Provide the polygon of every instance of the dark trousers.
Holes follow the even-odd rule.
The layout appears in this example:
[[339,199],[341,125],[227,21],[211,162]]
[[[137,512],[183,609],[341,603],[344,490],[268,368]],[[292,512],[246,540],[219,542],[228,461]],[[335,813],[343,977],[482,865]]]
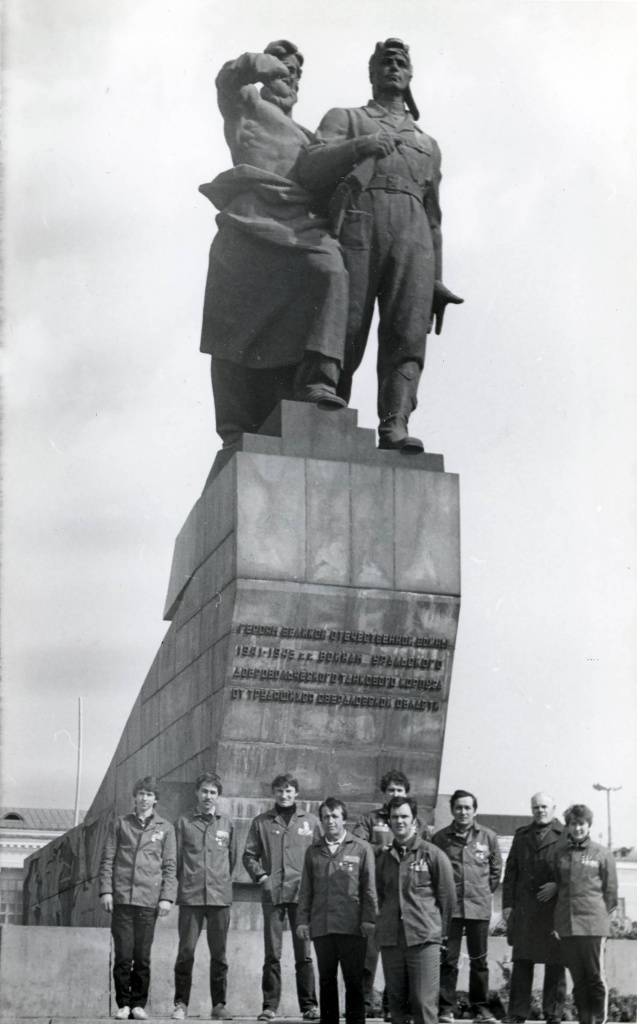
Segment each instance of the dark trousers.
[[297,997],[302,1014],[317,1005],[314,974],[310,942],[299,939],[296,933],[297,905],[293,903],[274,905],[269,901],[262,904],[264,924],[264,940],[265,956],[262,977],[263,1009],[278,1010],[281,994],[281,967],[282,939],[285,920],[287,915],[291,931],[295,962]]
[[187,1006],[189,1002],[196,945],[205,921],[207,932],[207,938],[210,955],[210,990],[213,1007],[226,1002],[227,975],[226,942],[230,918],[230,906],[179,906],[178,926],[179,946],[174,972],[175,976],[175,1004],[181,1002]]
[[313,939],[317,958],[319,974],[320,1010],[321,1024],[339,1024],[338,967],[340,965],[345,986],[345,1017],[348,1024],[365,1024],[365,1007],[363,985],[366,939],[359,935],[331,934]]
[[456,1006],[456,994],[458,975],[458,969],[463,933],[466,934],[467,949],[470,962],[469,983],[469,1000],[473,1011],[487,1007],[489,979],[487,953],[489,921],[457,918],[453,918],[449,932],[446,951],[442,955],[440,975],[440,1012],[445,1014],[454,1013]]
[[355,209],[347,215],[340,236],[345,264],[349,277],[349,309],[344,367],[338,386],[338,394],[349,401],[353,375],[362,361],[377,298],[380,316],[378,335],[377,371],[379,384],[378,413],[382,428],[381,435],[399,433],[397,418],[403,430],[415,406],[418,383],[424,363],[427,335],[434,291],[435,263],[430,228],[422,202],[407,194],[373,190],[359,194]]
[[600,1024],[606,1019],[607,1007],[607,990],[604,977],[603,955],[605,939],[598,936],[561,937],[561,945],[565,961],[573,980],[573,996],[580,1024]]
[[157,915],[156,908],[115,903],[112,914],[111,929],[114,946],[114,961],[113,974],[117,1007],[144,1007],[147,1003],[150,980],[150,956]]
[[440,974],[440,944],[430,943],[407,946],[402,926],[399,930],[398,942],[396,946],[382,947],[381,951],[392,1024],[405,1024],[408,1018],[413,1019],[414,1024],[438,1024],[438,994]]
[[[530,1015],[532,999],[532,989],[534,966],[534,962],[530,960],[514,960],[513,964],[508,1009],[509,1016],[518,1016],[528,1020]],[[561,1020],[566,1000],[566,974],[564,966],[555,964],[546,964],[545,967],[542,1004],[544,1019],[548,1021],[553,1020]]]

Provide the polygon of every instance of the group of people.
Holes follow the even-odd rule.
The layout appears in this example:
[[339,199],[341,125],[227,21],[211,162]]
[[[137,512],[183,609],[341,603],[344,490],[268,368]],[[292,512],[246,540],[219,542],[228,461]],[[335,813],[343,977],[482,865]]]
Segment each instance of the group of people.
[[[346,803],[336,796],[321,802],[317,816],[298,806],[299,784],[291,773],[281,773],[272,781],[273,806],[251,821],[242,863],[261,891],[264,943],[261,1022],[277,1018],[281,994],[281,960],[284,923],[289,920],[294,951],[297,996],[303,1020],[339,1024],[338,966],[345,982],[347,1023],[360,1024],[373,1015],[374,979],[380,954],[385,980],[385,1019],[395,1024],[453,1024],[461,944],[465,935],[470,964],[469,997],[475,1021],[494,1022],[489,1006],[488,938],[493,894],[501,883],[502,860],[496,832],[477,823],[477,797],[464,789],[451,796],[452,824],[434,833],[420,821],[407,776],[393,769],[381,779],[382,806],[358,819],[350,832]],[[226,948],[237,847],[233,823],[217,809],[223,786],[218,775],[205,771],[195,782],[196,807],[172,825],[155,811],[159,793],[154,777],[141,778],[134,787],[134,811],[112,822],[101,858],[99,888],[102,907],[112,915],[116,1019],[145,1019],[150,977],[150,954],[157,916],[165,916],[176,901],[179,908],[173,1020],[187,1017],[196,945],[205,923],[210,956],[210,986],[213,1020],[232,1020],[226,1005],[227,967]],[[545,964],[543,1008],[547,1024],[561,1022],[566,998],[565,964],[572,975],[574,999],[581,1024],[604,1024],[607,996],[603,972],[603,944],[617,900],[617,878],[612,852],[590,840],[592,814],[584,804],[570,806],[563,825],[555,816],[555,800],[540,792],[531,800],[532,822],[517,831],[504,869],[503,910],[512,947],[513,970],[507,1023],[520,1024],[529,1018],[534,964]],[[318,963],[319,997],[317,1002],[311,943]]]
[[378,363],[379,448],[422,452],[423,442],[408,435],[408,418],[416,406],[418,386],[424,363],[427,334],[434,322],[440,334],[446,304],[463,302],[443,284],[439,194],[441,156],[437,142],[417,127],[418,111],[411,92],[412,67],[408,46],[394,37],[378,44],[368,63],[373,98],[363,107],[331,109],[314,135],[291,119],[305,58],[288,39],[271,42],[262,53],[246,53],[224,65],[216,79],[218,102],[234,166],[199,189],[218,208],[218,232],[211,246],[204,303],[201,350],[210,354],[217,429],[226,449],[237,445],[243,432],[255,433],[282,398],[314,403],[327,409],[347,406],[354,374],[362,360],[377,299],[379,308]]

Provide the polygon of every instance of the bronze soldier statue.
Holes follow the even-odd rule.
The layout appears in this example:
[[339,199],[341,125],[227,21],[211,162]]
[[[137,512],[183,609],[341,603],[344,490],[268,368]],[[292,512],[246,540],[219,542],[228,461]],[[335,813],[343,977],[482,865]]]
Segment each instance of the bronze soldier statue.
[[316,132],[320,143],[310,146],[299,162],[299,176],[304,185],[325,197],[333,179],[341,179],[331,202],[333,228],[340,240],[349,277],[349,308],[344,366],[337,393],[349,401],[353,374],[362,360],[377,298],[380,316],[378,343],[378,383],[379,448],[422,452],[423,442],[408,435],[408,420],[417,403],[417,390],[424,363],[427,334],[435,320],[436,335],[441,331],[446,304],[463,302],[442,283],[442,242],[439,194],[441,154],[437,142],[417,127],[418,112],[411,93],[412,66],[407,45],[393,37],[377,45],[368,65],[374,99],[362,108],[334,108],[326,114]]

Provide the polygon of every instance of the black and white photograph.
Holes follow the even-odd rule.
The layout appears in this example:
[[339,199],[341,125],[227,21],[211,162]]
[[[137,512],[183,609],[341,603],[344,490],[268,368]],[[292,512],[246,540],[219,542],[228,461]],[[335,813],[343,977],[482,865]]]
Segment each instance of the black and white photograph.
[[2,444],[0,906],[0,1008],[4,1019],[239,1019],[414,1023],[637,1020],[637,369],[636,328],[637,0],[300,0],[284,7],[251,0],[5,0],[2,12]]

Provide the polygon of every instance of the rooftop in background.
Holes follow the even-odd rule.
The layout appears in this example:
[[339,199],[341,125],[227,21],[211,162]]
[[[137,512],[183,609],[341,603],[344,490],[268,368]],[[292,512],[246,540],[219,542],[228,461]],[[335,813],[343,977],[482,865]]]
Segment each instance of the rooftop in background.
[[500,836],[512,836],[518,828],[528,825],[532,820],[531,815],[521,815],[483,814],[478,811],[476,816],[479,823],[493,830]]
[[[0,828],[44,830],[66,831],[74,826],[74,811],[70,809],[46,808],[0,807]],[[86,811],[80,810],[79,821],[83,821]]]

